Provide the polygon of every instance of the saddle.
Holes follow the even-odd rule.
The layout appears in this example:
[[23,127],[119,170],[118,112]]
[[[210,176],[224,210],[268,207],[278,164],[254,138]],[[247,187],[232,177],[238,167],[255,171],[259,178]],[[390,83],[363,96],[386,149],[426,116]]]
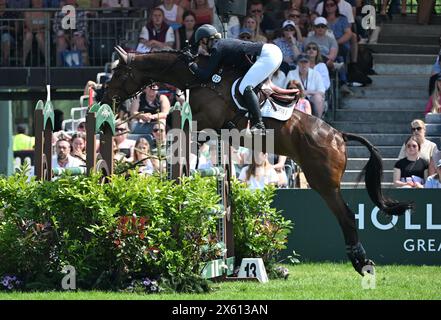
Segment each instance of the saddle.
[[[297,102],[299,89],[284,89],[279,87],[272,83],[270,78],[254,89],[258,97],[261,108],[267,100],[273,107],[275,111],[276,105],[279,106],[288,108],[293,106]],[[239,87],[242,80],[241,79],[233,84],[234,88],[234,97],[240,105],[245,105],[243,98],[239,91]]]

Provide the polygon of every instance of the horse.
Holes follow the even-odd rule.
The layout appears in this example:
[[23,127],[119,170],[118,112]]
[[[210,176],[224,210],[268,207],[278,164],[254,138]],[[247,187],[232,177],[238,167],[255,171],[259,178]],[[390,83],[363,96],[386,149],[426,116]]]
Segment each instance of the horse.
[[[311,188],[318,192],[337,219],[343,234],[346,247],[346,253],[354,268],[359,274],[364,275],[366,270],[375,265],[373,261],[367,258],[366,252],[358,237],[354,213],[347,205],[342,196],[340,186],[347,162],[347,141],[358,141],[370,151],[370,157],[359,178],[363,173],[367,191],[374,204],[387,215],[402,215],[407,210],[413,208],[413,202],[399,202],[384,196],[381,187],[383,171],[381,154],[366,138],[355,134],[340,132],[319,118],[294,110],[292,116],[286,122],[264,117],[265,128],[274,130],[274,153],[292,158],[302,169]],[[126,53],[121,47],[117,47],[119,62],[105,91],[101,103],[118,103],[136,95],[145,87],[154,82],[167,83],[183,90],[190,89],[189,103],[193,114],[193,119],[201,130],[209,128],[219,130],[232,123],[239,131],[246,128],[248,120],[235,106],[230,93],[231,86],[236,79],[243,75],[233,68],[224,68],[221,83],[201,83],[190,71],[182,51],[161,51],[143,54]],[[207,62],[207,57],[199,56],[197,61],[202,65]]]

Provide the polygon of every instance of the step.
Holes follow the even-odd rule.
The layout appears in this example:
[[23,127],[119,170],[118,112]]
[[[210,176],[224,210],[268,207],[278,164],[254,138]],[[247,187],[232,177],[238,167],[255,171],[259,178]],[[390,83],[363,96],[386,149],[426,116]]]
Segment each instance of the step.
[[361,110],[368,109],[373,111],[376,110],[389,110],[412,111],[419,111],[423,112],[426,103],[425,99],[419,98],[412,99],[406,98],[407,99],[401,98],[388,99],[386,98],[372,98],[368,99],[362,98],[355,98],[351,97],[342,99],[341,103],[340,105],[341,109],[350,109]]
[[381,27],[381,35],[388,36],[399,36],[408,35],[413,37],[418,36],[432,36],[437,37],[440,35],[439,32],[441,28],[428,25],[408,24],[402,24],[396,23],[394,24],[383,24]]
[[[407,133],[390,134],[382,133],[369,133],[359,134],[362,136],[374,145],[393,146],[401,146],[404,142],[409,136],[411,134],[409,129],[409,132]],[[348,145],[354,146],[358,146],[362,145],[359,142],[355,141],[348,141]]]
[[[348,157],[355,158],[366,158],[370,156],[370,153],[368,149],[364,146],[348,146],[347,149],[347,153]],[[401,149],[401,146],[376,146],[380,153],[382,158],[393,158],[398,156]]]
[[[342,178],[342,181],[347,182],[356,182],[361,171],[359,170],[346,170]],[[388,182],[393,182],[393,170],[383,170],[383,180],[381,181]],[[364,181],[364,176],[363,174],[363,180],[361,181]]]
[[431,73],[432,66],[435,62],[434,60],[430,65],[410,64],[389,64],[375,63],[373,69],[379,74],[395,74],[404,75],[415,74],[419,75],[421,74],[425,74],[429,77]]
[[[366,164],[369,159],[370,158],[348,158],[346,169],[349,170],[362,170]],[[384,170],[393,170],[395,164],[398,159],[399,158],[383,158],[382,161]]]
[[414,44],[427,45],[438,45],[438,41],[439,35],[417,35],[415,36],[411,34],[407,35],[406,34],[396,35],[384,35],[381,31],[377,43],[381,43],[402,44]]
[[373,111],[369,109],[361,109],[353,110],[349,109],[343,110],[337,108],[335,121],[345,121],[368,122],[393,122],[391,121],[400,122],[409,122],[417,118],[424,118],[424,112],[420,111],[410,111],[404,112],[401,110],[391,110]]
[[378,43],[376,44],[368,44],[368,47],[374,51],[374,53],[384,53],[407,54],[425,54],[434,55],[438,54],[439,50],[439,45],[425,45],[407,44],[385,43]]
[[373,56],[374,60],[374,64],[403,64],[432,65],[436,60],[437,55],[435,54],[426,55],[422,54],[407,54],[385,53],[374,53]]
[[[392,20],[388,20],[384,23],[381,23],[377,15],[377,24],[379,24],[384,27],[388,27],[389,25],[400,24],[406,24],[416,26],[418,26],[417,21],[417,15],[415,14],[408,14],[408,15],[404,17],[399,14],[395,14],[392,16]],[[437,15],[432,15],[430,18],[430,25],[428,25],[434,28],[439,28],[439,27],[435,25],[441,25],[441,16]]]
[[385,123],[363,122],[332,122],[333,127],[343,132],[356,133],[362,135],[368,133],[403,134],[409,131],[409,122],[403,123]]
[[[341,185],[341,189],[365,189],[365,185],[364,182],[357,183],[353,182],[342,182]],[[394,188],[394,186],[392,182],[382,182],[381,185],[382,189],[389,189]]]
[[379,98],[415,98],[415,99],[419,98],[421,99],[427,97],[428,93],[427,87],[393,88],[383,87],[371,87],[368,86],[364,87],[354,87],[350,89],[354,92],[354,97]]
[[398,88],[405,87],[413,87],[415,86],[420,87],[424,87],[428,88],[429,82],[429,77],[426,75],[407,75],[405,78],[401,75],[391,74],[393,75],[372,75],[368,76],[374,81],[368,86],[369,88],[378,87]]

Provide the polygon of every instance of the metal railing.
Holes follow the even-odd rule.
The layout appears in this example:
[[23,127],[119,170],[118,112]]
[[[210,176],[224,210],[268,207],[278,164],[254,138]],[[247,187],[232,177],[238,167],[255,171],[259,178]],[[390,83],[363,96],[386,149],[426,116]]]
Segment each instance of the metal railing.
[[0,50],[2,67],[75,67],[102,66],[107,62],[111,61],[113,47],[118,44],[126,44],[131,47],[137,44],[139,33],[147,20],[146,11],[141,9],[125,10],[99,9],[77,10],[76,26],[82,29],[62,29],[61,24],[61,19],[56,19],[55,15],[61,9],[40,9],[24,9],[19,12],[7,8],[5,13],[12,12],[20,16],[16,18],[0,18],[1,34]]

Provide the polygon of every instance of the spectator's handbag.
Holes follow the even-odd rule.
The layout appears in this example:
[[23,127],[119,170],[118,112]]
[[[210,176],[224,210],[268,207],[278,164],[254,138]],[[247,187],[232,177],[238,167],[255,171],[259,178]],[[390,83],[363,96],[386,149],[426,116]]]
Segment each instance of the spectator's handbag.
[[431,16],[435,1],[433,0],[423,0],[425,1],[419,0],[418,5],[417,20],[418,24],[426,25],[429,24],[430,20],[430,16]]
[[67,67],[79,67],[83,66],[82,52],[77,50],[66,50],[61,53],[62,57],[63,65]]

